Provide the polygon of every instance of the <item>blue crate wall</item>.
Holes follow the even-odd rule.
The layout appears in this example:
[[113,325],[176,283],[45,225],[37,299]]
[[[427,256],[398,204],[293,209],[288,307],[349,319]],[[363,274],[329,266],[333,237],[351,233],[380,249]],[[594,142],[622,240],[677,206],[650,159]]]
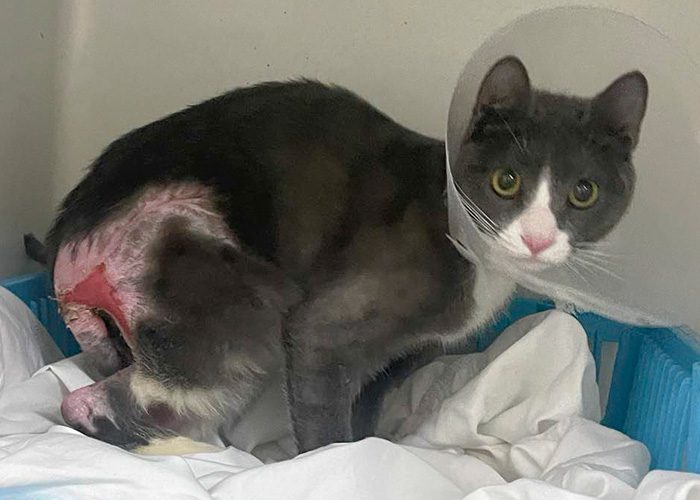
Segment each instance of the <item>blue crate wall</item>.
[[[604,344],[614,344],[616,350],[605,411],[602,423],[644,443],[652,455],[651,469],[679,470],[700,473],[700,338],[696,333],[680,329],[636,327],[620,323],[589,313],[579,313],[575,315],[586,331],[590,348],[595,360],[598,377],[604,361]],[[479,350],[486,349],[506,326],[527,315],[554,308],[554,303],[544,300],[519,298],[514,300],[508,309],[496,319],[493,325],[479,334],[476,345]]]
[[68,357],[80,352],[80,347],[58,313],[57,302],[53,299],[47,273],[37,273],[0,281],[0,285],[8,289],[23,301],[29,307],[51,336],[64,355]]

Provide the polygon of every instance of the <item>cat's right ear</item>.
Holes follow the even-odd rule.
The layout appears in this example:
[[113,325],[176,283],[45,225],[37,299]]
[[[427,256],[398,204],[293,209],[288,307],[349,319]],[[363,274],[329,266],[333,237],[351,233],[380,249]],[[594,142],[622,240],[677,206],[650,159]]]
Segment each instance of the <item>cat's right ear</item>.
[[601,93],[593,99],[591,106],[591,119],[594,128],[619,139],[632,150],[638,143],[641,125],[646,111],[648,92],[648,84],[644,75],[638,71],[633,71],[618,78]]
[[474,118],[478,118],[486,109],[505,110],[520,110],[525,112],[528,110],[531,98],[531,89],[529,77],[526,68],[518,58],[513,56],[507,56],[495,63],[491,68],[482,81],[474,109]]

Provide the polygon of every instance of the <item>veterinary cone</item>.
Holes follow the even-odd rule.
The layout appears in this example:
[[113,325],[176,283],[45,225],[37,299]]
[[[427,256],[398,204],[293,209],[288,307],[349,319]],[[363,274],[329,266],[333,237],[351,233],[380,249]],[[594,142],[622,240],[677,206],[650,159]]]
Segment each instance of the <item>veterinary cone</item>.
[[[567,7],[535,12],[517,20],[487,40],[474,54],[465,67],[452,97],[447,128],[447,192],[451,238],[462,254],[470,260],[492,271],[505,273],[524,288],[576,307],[629,323],[647,325],[687,325],[700,330],[700,251],[700,71],[690,59],[659,32],[631,17],[603,9],[579,7]],[[483,77],[497,60],[510,55],[519,58],[527,68],[533,88],[591,98],[623,73],[639,69],[647,78],[649,90],[646,111],[637,148],[632,155],[637,180],[633,199],[621,222],[601,241],[593,244],[586,264],[572,270],[573,262],[538,270],[526,270],[515,262],[507,265],[493,257],[487,234],[477,229],[473,217],[461,201],[451,168],[456,162]]]

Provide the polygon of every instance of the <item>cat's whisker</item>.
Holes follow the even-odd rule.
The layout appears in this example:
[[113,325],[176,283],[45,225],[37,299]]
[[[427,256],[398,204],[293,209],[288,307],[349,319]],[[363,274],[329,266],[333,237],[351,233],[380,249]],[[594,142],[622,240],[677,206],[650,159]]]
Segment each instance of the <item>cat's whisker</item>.
[[575,261],[575,265],[577,265],[579,270],[586,273],[586,274],[594,276],[598,276],[601,274],[600,270],[592,267],[586,262]]
[[584,250],[576,250],[576,255],[580,257],[591,261],[596,262],[602,265],[614,265],[619,264],[623,257],[624,256],[610,254],[599,252],[592,252]]
[[599,241],[597,242],[579,242],[575,245],[580,248],[597,248],[605,245],[610,243],[608,242],[603,241]]
[[590,283],[585,277],[575,266],[572,262],[568,261],[565,264],[568,269],[569,269],[577,275],[582,281],[586,283],[586,285],[590,286]]
[[460,198],[463,202],[468,204],[473,207],[480,212],[484,213],[483,212],[474,201],[470,199],[458,185],[457,188],[457,192]]
[[476,204],[472,201],[459,184],[455,183],[454,185],[458,194],[462,199],[478,208]]
[[594,272],[603,273],[613,277],[624,282],[623,278],[606,267],[596,262],[584,259],[580,255],[572,254],[571,259],[585,268],[590,272]]
[[523,145],[516,135],[508,122],[502,114],[496,109],[496,112],[501,119],[505,125],[509,133],[522,154],[527,155],[528,153],[527,149]]
[[468,205],[469,204],[464,204],[464,206],[467,211],[473,218],[486,225],[493,229],[497,229],[495,225],[492,221],[473,209],[474,208]]
[[583,251],[579,250],[580,251],[576,251],[576,254],[584,258],[588,258],[592,260],[599,261],[605,263],[611,263],[611,261],[615,261],[622,258],[622,256],[618,256],[609,254],[599,253],[592,253],[587,251]]
[[467,196],[459,186],[455,184],[456,190],[463,207],[468,215],[484,232],[490,236],[497,236],[499,232],[499,225],[494,221],[475,203]]
[[478,213],[474,213],[469,207],[466,203],[463,207],[467,216],[471,218],[478,226],[491,236],[496,236],[498,233],[497,229],[488,221],[480,217]]
[[495,236],[498,232],[497,228],[491,223],[487,220],[485,220],[478,215],[474,213],[466,206],[463,208],[465,208],[467,215],[471,217],[474,222],[483,229],[489,234]]
[[576,244],[577,248],[588,250],[596,250],[603,251],[606,249],[615,248],[613,242],[602,240],[604,241],[592,242],[580,242]]
[[587,251],[608,253],[608,250],[616,248],[611,242],[601,242],[599,243],[576,243],[576,248]]
[[466,197],[460,196],[460,200],[462,204],[469,208],[470,211],[473,212],[483,219],[488,221],[495,226],[495,224],[478,206],[472,201]]
[[603,257],[622,257],[622,255],[601,250],[585,249],[577,249],[582,253],[588,255],[593,255]]
[[607,268],[610,267],[614,267],[618,262],[613,261],[609,259],[601,258],[596,256],[592,256],[588,255],[590,256],[582,256],[584,259],[592,263],[595,263],[599,265],[603,266]]
[[485,223],[486,223],[493,229],[497,229],[498,225],[475,203],[465,195],[463,191],[457,185],[457,191],[460,198],[463,204],[470,212],[473,216],[477,217]]

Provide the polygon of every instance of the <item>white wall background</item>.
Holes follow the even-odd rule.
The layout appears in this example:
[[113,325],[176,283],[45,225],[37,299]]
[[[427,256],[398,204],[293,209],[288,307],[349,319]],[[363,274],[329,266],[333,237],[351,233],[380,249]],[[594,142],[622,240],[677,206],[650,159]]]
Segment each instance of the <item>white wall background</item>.
[[[82,176],[82,171],[111,140],[130,129],[231,88],[265,80],[308,76],[350,87],[402,123],[427,134],[442,135],[452,86],[467,56],[496,29],[533,9],[583,2],[546,0],[215,0],[1,0],[0,5],[0,247],[0,276],[20,271],[28,265],[21,257],[21,233],[30,230],[43,234],[53,214],[52,208]],[[700,53],[700,1],[663,2],[658,0],[605,0],[585,2],[629,13],[663,31],[695,56]]]
[[0,276],[28,270],[29,264],[24,256],[21,239],[22,233],[27,230],[44,231],[51,214],[57,153],[54,134],[57,121],[56,79],[57,57],[55,44],[59,6],[51,0],[39,0],[28,2],[21,0],[1,0],[0,7]]

